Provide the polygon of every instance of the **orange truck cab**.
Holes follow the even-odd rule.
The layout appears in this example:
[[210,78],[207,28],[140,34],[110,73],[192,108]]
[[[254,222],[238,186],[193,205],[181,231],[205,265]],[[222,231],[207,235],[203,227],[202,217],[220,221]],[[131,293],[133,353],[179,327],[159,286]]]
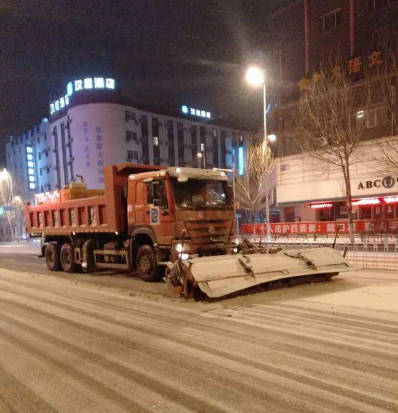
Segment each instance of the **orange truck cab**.
[[112,268],[136,271],[144,281],[156,281],[161,279],[166,263],[195,256],[220,255],[232,252],[235,247],[235,221],[232,189],[224,172],[192,168],[166,167],[132,164],[122,164],[104,168],[105,187],[103,191],[87,190],[83,183],[73,183],[63,190],[38,195],[36,205],[27,204],[25,211],[28,234],[42,237],[42,253],[50,270],[63,270],[67,272],[75,272],[83,269],[89,273],[95,268]]

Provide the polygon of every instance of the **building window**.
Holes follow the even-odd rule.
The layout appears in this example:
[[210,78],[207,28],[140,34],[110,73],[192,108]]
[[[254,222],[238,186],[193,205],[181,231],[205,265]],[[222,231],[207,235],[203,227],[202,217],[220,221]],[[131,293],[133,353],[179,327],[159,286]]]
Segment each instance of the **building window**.
[[142,151],[142,162],[144,163],[148,163],[149,161],[149,154],[148,133],[148,120],[147,116],[143,115],[140,119],[141,127]]
[[128,142],[129,142],[133,139],[133,135],[132,131],[127,130],[126,133],[125,141]]
[[192,157],[192,161],[193,163],[195,159],[197,159],[198,148],[197,143],[197,127],[194,125],[192,125],[190,129],[191,139]]
[[218,133],[217,129],[213,129],[213,165],[216,167],[220,166],[219,165],[219,157],[218,138]]
[[368,0],[367,5],[367,7],[368,11],[372,11],[381,9],[389,6],[391,0]]
[[389,39],[389,36],[388,31],[386,28],[382,28],[382,29],[374,31],[372,34],[371,40],[372,48],[375,49],[380,49],[386,45]]
[[178,162],[179,166],[184,166],[185,164],[184,153],[185,155],[184,137],[184,133],[183,124],[181,123],[177,123],[177,133],[178,153]]
[[333,67],[339,63],[339,59],[341,58],[341,51],[340,46],[336,46],[338,47],[331,48],[327,50],[322,51],[320,54],[320,61],[322,66],[327,68],[328,67]]
[[221,132],[221,140],[220,138],[221,144],[221,166],[222,168],[226,168],[227,166],[227,161],[226,138],[226,132],[227,131],[223,130]]
[[159,165],[160,163],[160,158],[159,137],[159,129],[160,131],[159,125],[159,121],[157,117],[153,117],[152,120],[152,130],[153,150],[153,160],[155,165]]
[[328,13],[322,16],[318,19],[318,32],[321,33],[328,32],[341,25],[342,19],[342,14],[341,9],[339,9]]
[[134,160],[138,161],[138,151],[136,151],[128,150],[127,153],[127,161],[131,161]]
[[378,107],[380,108],[375,108],[367,110],[361,110],[357,112],[356,117],[356,121],[358,129],[360,129],[364,127],[368,128],[372,128],[382,126],[386,124],[388,120],[387,111],[387,107]]
[[167,127],[168,147],[168,153],[169,157],[168,161],[169,165],[175,165],[175,148],[174,141],[175,137],[174,132],[174,123],[172,120],[168,120],[167,123]]
[[387,123],[387,110],[386,106],[381,108],[377,108],[367,111],[366,116],[366,124],[367,128],[371,128],[384,125]]

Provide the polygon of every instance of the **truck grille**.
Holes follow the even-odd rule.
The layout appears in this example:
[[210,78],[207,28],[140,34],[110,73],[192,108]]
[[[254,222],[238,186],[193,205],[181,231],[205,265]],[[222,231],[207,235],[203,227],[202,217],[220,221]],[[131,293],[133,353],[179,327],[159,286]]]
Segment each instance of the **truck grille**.
[[192,239],[193,244],[199,245],[210,244],[220,242],[224,243],[228,241],[228,239],[231,229],[231,221],[227,220],[194,220],[190,221],[186,221],[185,224],[187,230],[190,238]]

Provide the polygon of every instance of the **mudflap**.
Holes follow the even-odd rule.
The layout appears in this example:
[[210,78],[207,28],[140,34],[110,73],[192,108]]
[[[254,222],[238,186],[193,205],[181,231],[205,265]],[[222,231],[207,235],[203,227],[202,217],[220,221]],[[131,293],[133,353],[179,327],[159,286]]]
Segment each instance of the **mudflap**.
[[184,261],[179,261],[170,265],[166,274],[165,280],[184,297],[189,298],[193,296],[195,289],[199,288],[203,293],[212,298],[218,298],[259,285],[279,280],[290,279],[298,277],[307,277],[339,273],[352,270],[347,260],[337,251],[328,247],[294,250],[280,250],[273,254],[267,253],[242,254],[195,258]]

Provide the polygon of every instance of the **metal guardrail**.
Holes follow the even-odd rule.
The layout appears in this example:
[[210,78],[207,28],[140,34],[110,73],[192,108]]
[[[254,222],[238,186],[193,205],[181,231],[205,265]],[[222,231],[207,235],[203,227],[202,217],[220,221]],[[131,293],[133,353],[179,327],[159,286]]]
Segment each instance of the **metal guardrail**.
[[251,242],[265,246],[280,246],[287,249],[304,248],[308,248],[327,245],[333,246],[335,240],[335,249],[343,254],[347,247],[347,253],[346,257],[351,265],[362,268],[379,269],[398,270],[398,244],[395,236],[383,237],[356,237],[353,243],[346,237],[341,238],[321,237],[313,238],[315,237],[281,237],[267,242],[266,237],[252,236],[248,237]]

